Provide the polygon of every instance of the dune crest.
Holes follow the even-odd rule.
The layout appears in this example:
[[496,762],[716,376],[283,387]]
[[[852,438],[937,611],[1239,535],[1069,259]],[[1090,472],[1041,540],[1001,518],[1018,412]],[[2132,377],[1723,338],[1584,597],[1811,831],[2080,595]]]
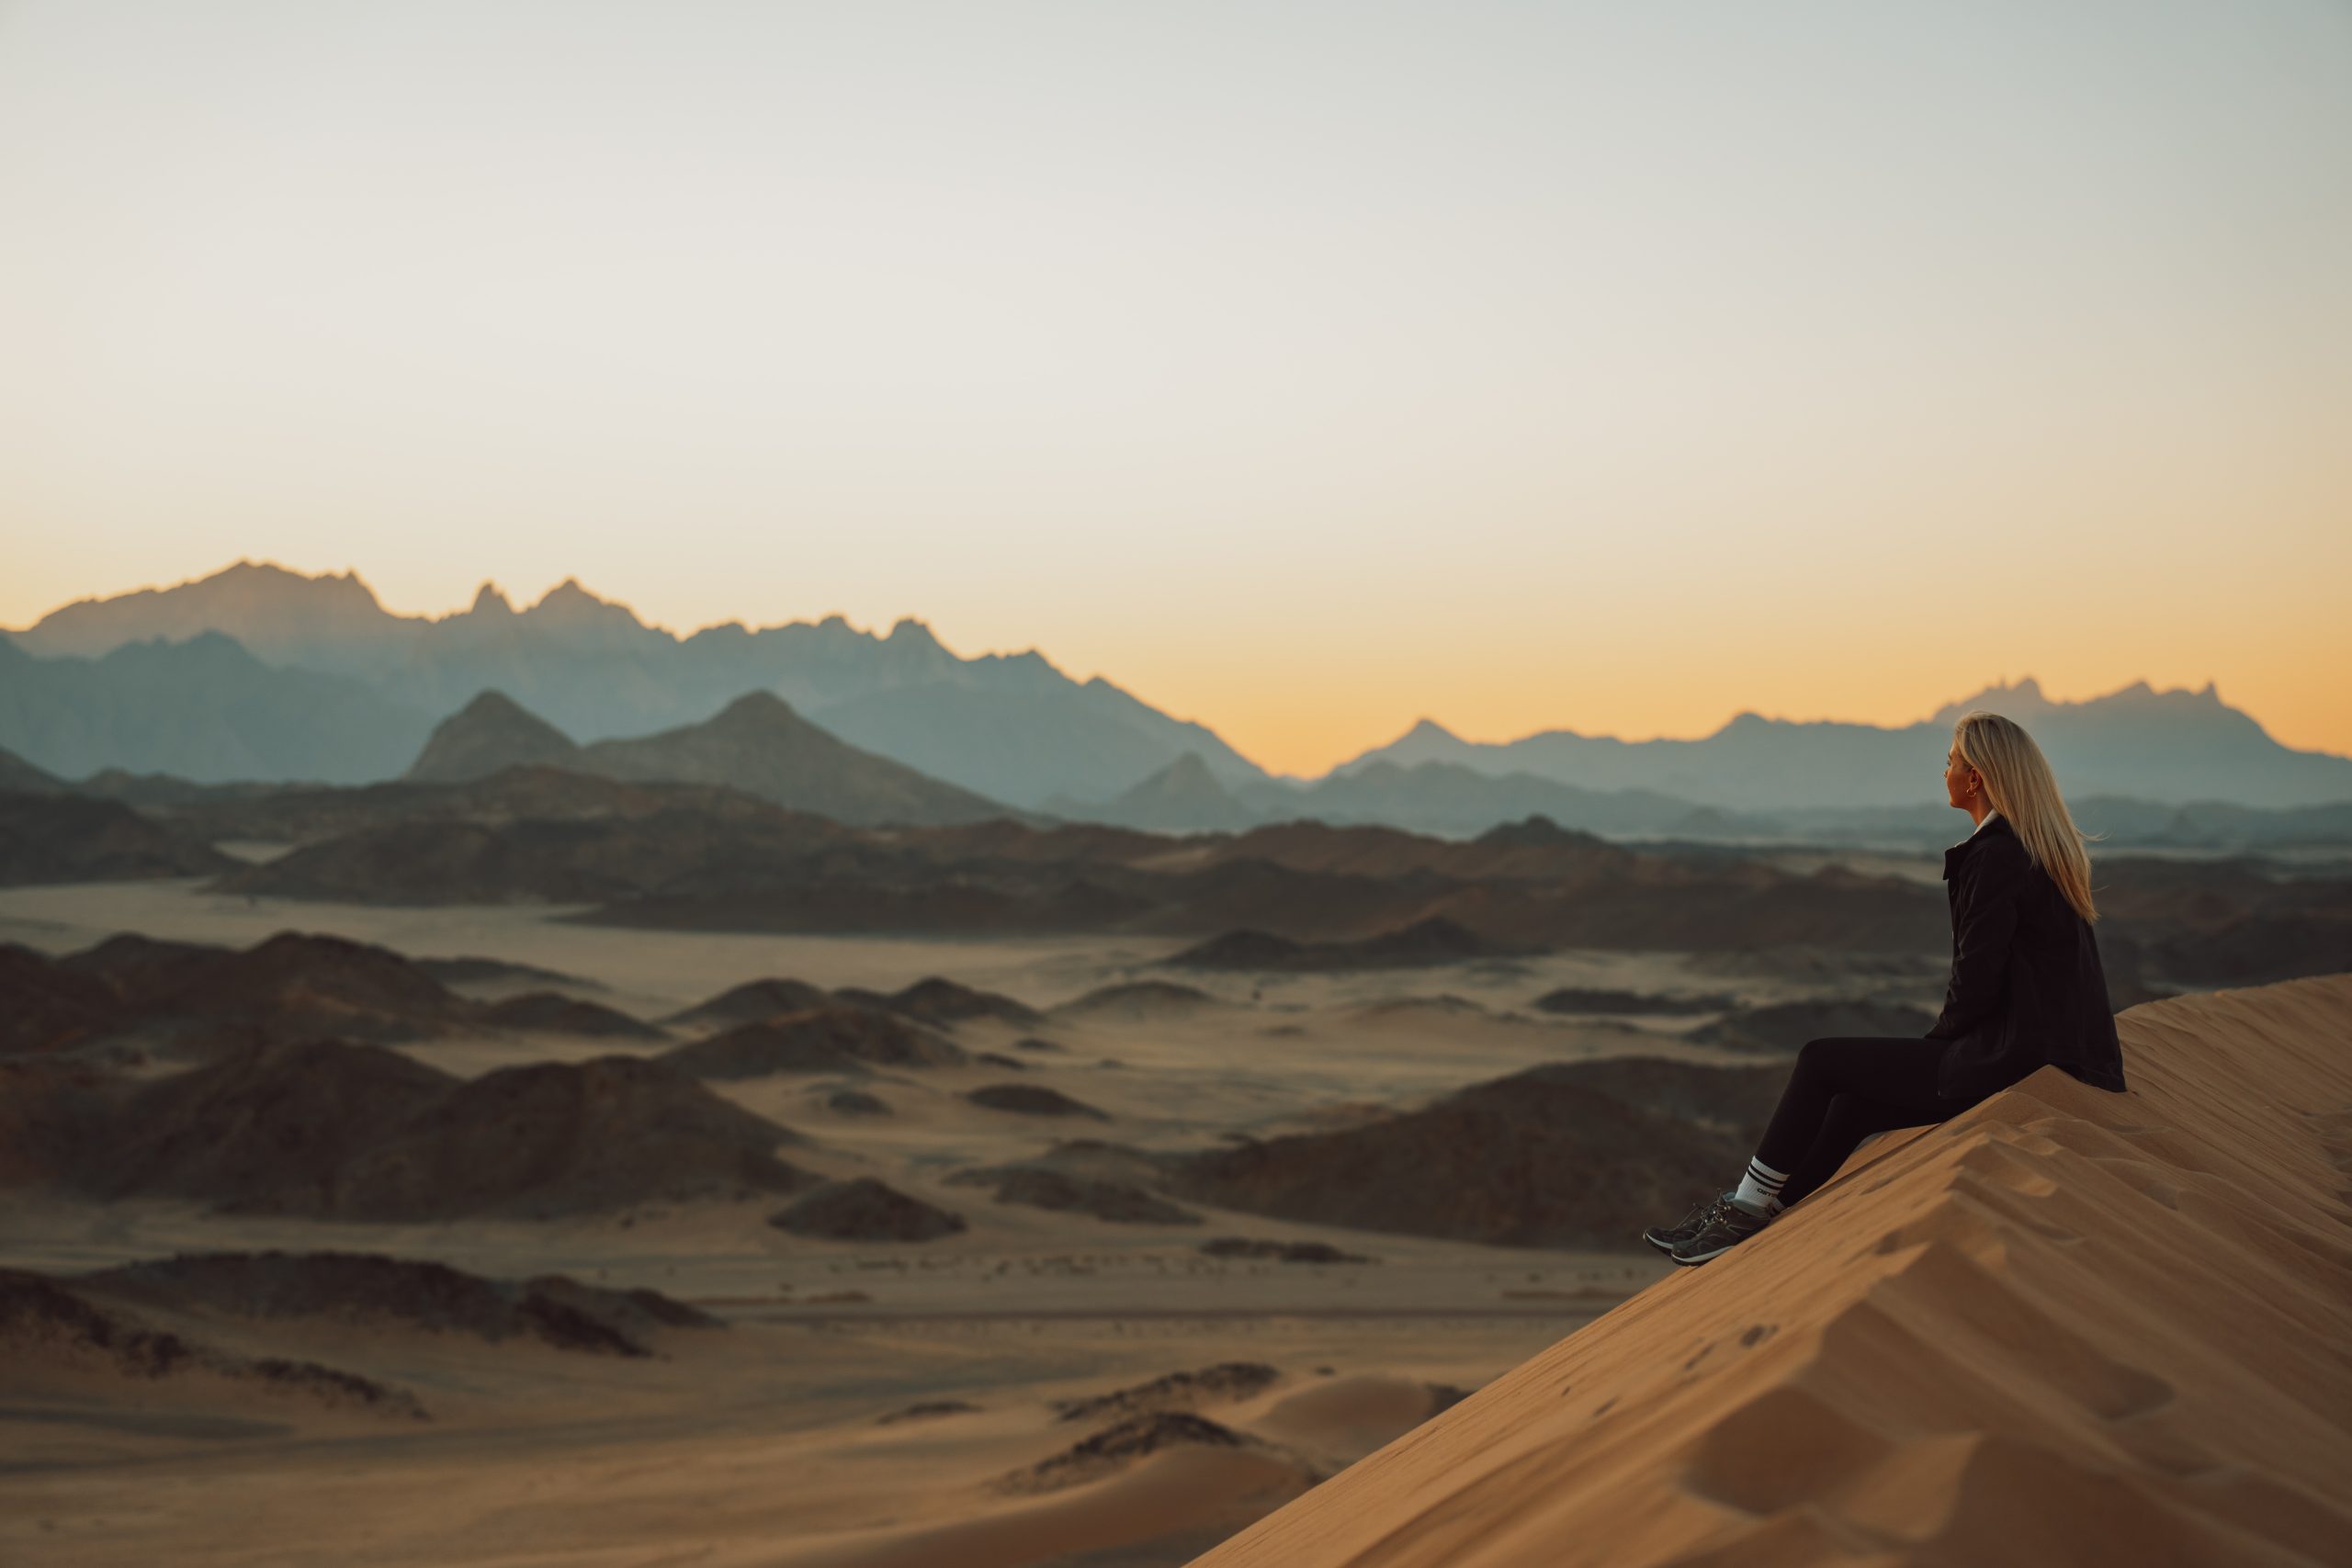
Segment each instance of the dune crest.
[[1195,1568],[1488,1568],[1581,1563],[2081,1562],[2295,1564],[2339,1562],[2352,1533],[2352,974],[2153,1002],[2119,1019],[2132,1093],[2112,1096],[2048,1068],[1939,1127],[1896,1134],[1859,1152],[1838,1179],[1734,1255],[1665,1280],[1197,1559]]

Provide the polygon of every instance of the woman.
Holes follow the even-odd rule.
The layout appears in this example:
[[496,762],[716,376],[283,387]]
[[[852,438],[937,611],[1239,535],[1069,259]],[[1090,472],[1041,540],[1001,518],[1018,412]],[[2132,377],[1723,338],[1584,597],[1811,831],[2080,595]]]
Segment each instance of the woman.
[[1681,1224],[1645,1231],[1643,1236],[1683,1265],[1702,1264],[1759,1232],[1781,1211],[1828,1180],[1864,1138],[1879,1132],[1942,1122],[2049,1064],[2102,1089],[2124,1092],[2119,1041],[2095,936],[2088,858],[2041,751],[2020,727],[2002,716],[1977,709],[1958,721],[1944,776],[1951,806],[1969,812],[1976,826],[1968,838],[1946,851],[1944,871],[1953,923],[1953,962],[1943,1009],[1925,1038],[1819,1038],[1806,1043],[1761,1143],[1737,1187],[1700,1206]]

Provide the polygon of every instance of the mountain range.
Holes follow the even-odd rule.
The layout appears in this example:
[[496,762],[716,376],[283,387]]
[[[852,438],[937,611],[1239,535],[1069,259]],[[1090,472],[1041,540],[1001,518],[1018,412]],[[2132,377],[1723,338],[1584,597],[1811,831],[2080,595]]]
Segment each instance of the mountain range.
[[[1850,837],[1858,821],[1891,840],[1925,841],[1954,827],[1939,782],[1952,720],[1974,706],[2004,712],[2033,731],[2078,811],[2097,800],[2134,833],[2188,842],[2340,840],[2352,826],[2352,759],[2283,747],[2214,689],[2155,691],[2143,682],[2085,702],[2052,702],[2032,679],[1986,688],[1907,727],[1784,720],[1743,712],[1706,738],[1632,742],[1558,728],[1497,744],[1465,741],[1431,719],[1310,781],[1272,774],[1201,725],[1168,716],[1101,677],[1076,682],[1036,651],[960,658],[909,616],[877,637],[835,615],[751,630],[736,621],[680,637],[568,580],[522,611],[487,582],[468,609],[437,618],[392,614],[353,572],[311,577],[245,559],[200,581],[69,604],[0,637],[0,746],[59,779],[159,773],[203,783],[253,780],[353,784],[440,776],[485,735],[503,763],[546,762],[625,777],[724,781],[804,810],[827,811],[821,793],[793,795],[795,771],[841,801],[884,797],[926,821],[1035,814],[1165,830],[1235,829],[1303,817],[1464,835],[1533,815],[1612,837]],[[757,751],[771,787],[743,780]]]

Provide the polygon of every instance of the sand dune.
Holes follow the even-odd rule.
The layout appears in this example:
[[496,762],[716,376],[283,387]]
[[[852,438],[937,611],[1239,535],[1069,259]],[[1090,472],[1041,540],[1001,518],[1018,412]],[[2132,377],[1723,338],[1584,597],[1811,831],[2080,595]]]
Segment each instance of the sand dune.
[[2150,1003],[2120,1021],[2134,1091],[2113,1096],[2047,1069],[1939,1127],[1894,1134],[1738,1252],[1655,1285],[1202,1557],[1197,1568],[1869,1562],[2342,1563],[2352,1550],[2352,1233],[2346,1187],[2352,1150],[2352,975]]

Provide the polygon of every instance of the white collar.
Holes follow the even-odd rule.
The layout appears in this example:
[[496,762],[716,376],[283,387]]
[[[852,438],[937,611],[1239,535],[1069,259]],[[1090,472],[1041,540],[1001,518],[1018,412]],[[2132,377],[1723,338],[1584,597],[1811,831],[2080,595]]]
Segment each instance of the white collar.
[[[1975,827],[1959,844],[1963,844],[1971,840],[1984,830],[1999,814],[1996,809],[1988,809],[1984,817]],[[1954,848],[1960,847],[1957,843]]]

